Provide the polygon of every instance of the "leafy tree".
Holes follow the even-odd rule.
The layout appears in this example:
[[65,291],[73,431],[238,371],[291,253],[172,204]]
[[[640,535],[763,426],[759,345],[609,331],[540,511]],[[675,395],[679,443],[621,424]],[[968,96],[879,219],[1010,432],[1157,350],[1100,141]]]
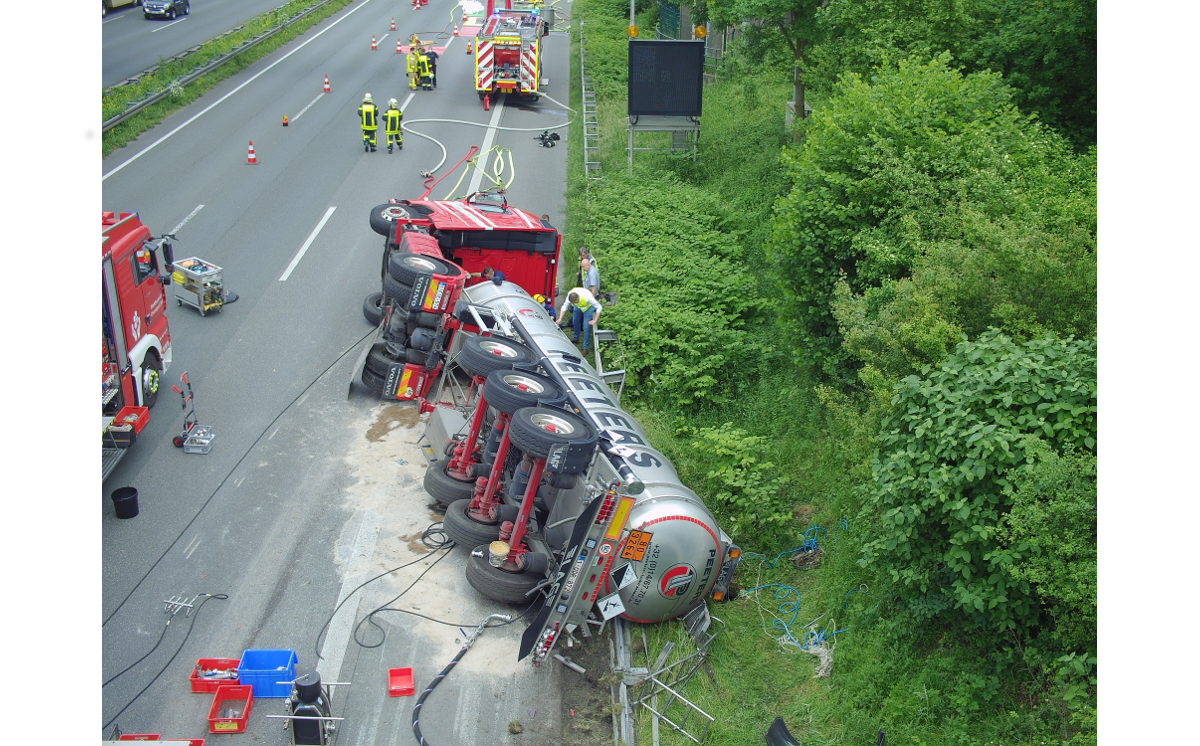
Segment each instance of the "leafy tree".
[[820,29],[817,23],[817,14],[820,8],[828,4],[830,0],[703,0],[695,16],[698,21],[709,20],[719,27],[747,24],[744,28],[755,44],[783,44],[791,54],[793,70],[793,97],[797,117],[803,120],[805,90],[803,72],[806,50],[820,39]]
[[[1048,337],[1021,343],[992,329],[973,342],[962,342],[944,362],[905,379],[897,387],[891,416],[884,422],[862,511],[875,522],[874,537],[864,544],[861,566],[881,569],[897,583],[897,591],[918,619],[948,614],[993,632],[1037,628],[1041,603],[1034,584],[1047,575],[1042,563],[1024,564],[1036,551],[1030,543],[1010,543],[1004,533],[1011,528],[1020,539],[1048,522],[1062,529],[1060,512],[1044,518],[1034,509],[1019,506],[1036,502],[1044,479],[1020,480],[1038,464],[1039,451],[1031,449],[1031,435],[1056,452],[1094,453],[1097,411],[1095,342]],[[1051,574],[1051,589],[1059,589],[1061,576]],[[1004,524],[1017,505],[1016,524]]]

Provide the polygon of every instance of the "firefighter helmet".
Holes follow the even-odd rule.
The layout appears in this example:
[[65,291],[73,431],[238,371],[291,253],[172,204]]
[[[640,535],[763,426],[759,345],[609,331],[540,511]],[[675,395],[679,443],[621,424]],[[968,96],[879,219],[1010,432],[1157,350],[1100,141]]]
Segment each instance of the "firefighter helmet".
[[366,102],[372,102],[372,98],[371,94],[368,92],[364,95],[363,101]]
[[537,303],[541,304],[545,302],[545,297],[540,294],[536,294],[531,297]]
[[398,108],[398,104],[397,99],[393,98],[391,98],[388,103],[390,108]]

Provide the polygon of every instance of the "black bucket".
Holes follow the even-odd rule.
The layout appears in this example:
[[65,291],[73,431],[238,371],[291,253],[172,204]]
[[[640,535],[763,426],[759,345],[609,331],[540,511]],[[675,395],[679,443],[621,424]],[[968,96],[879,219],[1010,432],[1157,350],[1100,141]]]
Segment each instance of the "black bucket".
[[120,519],[129,519],[137,516],[139,512],[138,503],[138,489],[126,486],[118,488],[111,493],[111,498],[114,504],[115,516]]

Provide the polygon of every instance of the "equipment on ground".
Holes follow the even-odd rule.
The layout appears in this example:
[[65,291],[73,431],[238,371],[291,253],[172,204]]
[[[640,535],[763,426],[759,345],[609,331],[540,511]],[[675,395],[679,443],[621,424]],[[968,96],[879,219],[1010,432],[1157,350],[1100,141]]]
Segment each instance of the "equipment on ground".
[[289,733],[289,743],[295,746],[326,746],[331,743],[338,722],[345,718],[331,716],[332,711],[330,686],[348,685],[348,683],[332,682],[323,685],[319,673],[312,670],[298,673],[295,680],[291,682],[292,690],[285,703],[287,715],[267,715],[268,718],[286,720],[285,726]]
[[554,147],[556,143],[561,137],[556,133],[552,133],[548,131],[544,131],[542,134],[534,138],[534,139],[539,141],[539,146],[547,148]]
[[229,302],[224,285],[222,268],[197,257],[192,257],[176,262],[171,276],[175,285],[175,296],[178,306],[187,305],[197,309],[202,317],[211,311],[220,312],[225,304]]
[[[164,235],[156,240],[134,212],[122,213],[102,212],[102,310],[103,332],[102,359],[102,462],[103,478],[108,476],[149,421],[149,411],[156,402],[162,374],[169,369],[172,356],[164,286],[169,282],[173,262],[172,235]],[[161,268],[158,253],[162,251]]]
[[487,101],[490,96],[501,93],[522,96],[531,101],[538,101],[542,91],[549,81],[542,76],[542,56],[541,39],[548,34],[554,23],[555,9],[521,0],[487,0],[486,21],[477,35],[474,51],[475,59],[475,87],[481,100]]
[[186,392],[176,385],[172,385],[172,390],[181,396],[181,407],[185,413],[185,418],[181,432],[171,440],[176,448],[183,448],[185,453],[206,454],[210,452],[215,435],[212,428],[207,426],[199,426],[198,419],[195,412],[194,395],[186,370],[180,375],[181,382],[186,388]]

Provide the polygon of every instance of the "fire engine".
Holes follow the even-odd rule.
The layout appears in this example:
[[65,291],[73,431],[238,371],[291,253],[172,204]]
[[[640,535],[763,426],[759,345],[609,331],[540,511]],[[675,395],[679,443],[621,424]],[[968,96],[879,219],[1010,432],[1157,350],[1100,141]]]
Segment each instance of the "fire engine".
[[542,56],[541,39],[548,34],[554,23],[554,9],[515,0],[499,0],[505,7],[497,7],[497,0],[487,0],[485,23],[477,35],[475,50],[475,87],[486,108],[490,96],[494,93],[507,93],[521,96],[536,102],[548,80],[542,77]]
[[166,311],[165,285],[170,281],[173,257],[168,235],[155,240],[136,213],[102,212],[102,303],[103,307],[102,394],[103,478],[107,477],[149,421],[149,411],[156,403],[162,374],[168,370],[172,359],[171,344]]
[[553,301],[562,235],[531,213],[508,205],[502,190],[493,190],[450,201],[396,199],[371,209],[370,227],[385,237],[381,275],[382,291],[368,295],[363,304],[364,317],[378,328],[374,342],[360,357],[353,378],[387,399],[414,400],[424,397],[440,372],[454,331],[474,322],[471,318],[455,316],[456,303],[468,282],[483,282],[469,277],[489,266],[532,294],[540,294]]

